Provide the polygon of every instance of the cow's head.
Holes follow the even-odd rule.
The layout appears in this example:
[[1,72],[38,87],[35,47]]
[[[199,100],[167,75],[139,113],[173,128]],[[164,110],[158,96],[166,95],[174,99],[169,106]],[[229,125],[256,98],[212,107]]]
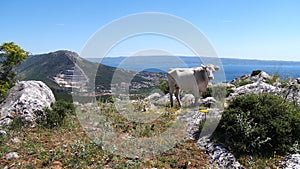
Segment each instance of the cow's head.
[[201,67],[205,70],[206,70],[209,80],[213,80],[214,78],[214,73],[213,75],[214,72],[219,70],[219,67],[217,66],[212,65],[214,64],[208,64],[207,66],[201,65]]

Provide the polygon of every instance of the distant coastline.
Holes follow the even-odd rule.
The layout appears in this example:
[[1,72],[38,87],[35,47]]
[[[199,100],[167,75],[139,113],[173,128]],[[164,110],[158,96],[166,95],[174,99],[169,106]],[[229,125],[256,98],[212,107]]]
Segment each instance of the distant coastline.
[[[262,70],[270,74],[278,73],[280,77],[284,79],[290,78],[296,78],[300,77],[300,61],[288,61],[266,60],[243,59],[225,58],[216,59],[211,61],[214,63],[215,62],[223,67],[225,73],[226,81],[230,81],[241,76],[245,74],[250,74],[254,70]],[[184,67],[197,67],[203,63],[199,57],[194,57],[180,56],[176,58],[183,63],[175,62],[170,61],[170,56],[162,56],[157,62],[157,56],[137,57],[130,57],[130,61],[127,57],[122,56],[120,57],[106,57],[102,59],[100,58],[85,58],[88,60],[94,62],[100,63],[108,66],[121,68],[129,70],[139,71],[160,72],[166,72],[171,67],[182,67],[182,63],[183,64],[187,65]]]

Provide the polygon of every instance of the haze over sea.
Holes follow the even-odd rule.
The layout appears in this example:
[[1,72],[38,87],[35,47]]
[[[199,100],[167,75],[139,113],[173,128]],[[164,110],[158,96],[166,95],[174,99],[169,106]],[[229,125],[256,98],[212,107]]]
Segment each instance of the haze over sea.
[[[205,57],[191,57],[181,56],[177,57],[171,56],[146,56],[140,57],[134,56],[136,57],[104,57],[103,59],[99,58],[88,58],[88,60],[106,65],[140,72],[140,71],[159,72],[167,72],[169,68],[184,67],[197,67],[203,63],[201,60]],[[226,81],[230,81],[236,78],[246,74],[250,74],[254,70],[262,70],[272,75],[273,74],[278,73],[280,77],[284,79],[291,78],[296,78],[300,77],[300,62],[286,61],[257,60],[241,59],[222,58],[220,59],[212,59],[211,61],[213,64],[220,65],[223,70],[225,74]],[[208,61],[203,61],[206,63],[210,63],[209,58]]]

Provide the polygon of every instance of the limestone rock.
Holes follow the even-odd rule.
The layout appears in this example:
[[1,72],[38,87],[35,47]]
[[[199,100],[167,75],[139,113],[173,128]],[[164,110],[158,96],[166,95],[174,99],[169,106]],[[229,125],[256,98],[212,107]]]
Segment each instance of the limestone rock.
[[186,94],[181,98],[181,102],[185,105],[188,106],[193,104],[195,100],[195,98],[193,94]]
[[[167,94],[163,96],[158,99],[157,101],[162,103],[166,103],[170,101],[170,96],[171,95]],[[175,102],[175,98],[176,99],[174,95],[173,94],[173,99]]]
[[[177,120],[180,120],[186,123],[187,130],[187,134],[184,138],[184,140],[193,140],[197,141],[196,146],[203,151],[209,156],[209,164],[210,164],[209,168],[225,168],[244,169],[244,168],[236,159],[233,155],[224,148],[214,143],[210,140],[208,135],[200,133],[203,131],[199,131],[199,124],[207,119],[205,118],[205,114],[200,112],[197,110],[189,110],[189,111],[181,113],[180,114],[177,118]],[[220,110],[216,109],[208,109],[210,110],[210,114],[220,114],[221,112]],[[200,137],[202,136],[200,135],[206,135],[204,136]]]
[[15,159],[19,158],[19,155],[15,152],[10,152],[12,153],[8,153],[6,156],[7,161],[8,160]]
[[0,130],[0,137],[2,135],[3,136],[7,135],[7,132],[3,130]]
[[243,81],[248,81],[253,83],[261,81],[264,82],[267,80],[265,79],[269,79],[273,77],[271,76],[265,72],[263,71],[262,70],[259,74],[252,76],[251,74],[247,74],[235,79],[231,81],[231,84],[237,84]]
[[221,146],[211,142],[211,140],[207,137],[204,136],[199,139],[196,144],[198,148],[204,151],[209,157],[210,164],[214,166],[210,167],[211,168],[226,168],[238,169],[242,169],[246,168],[242,166],[231,153]]
[[21,118],[25,122],[34,122],[37,116],[36,112],[43,112],[44,107],[50,107],[51,103],[55,102],[55,98],[50,88],[41,81],[21,81],[16,84],[9,92],[8,96],[0,105],[0,126],[5,126],[10,124],[14,118]]
[[239,88],[234,89],[235,91],[233,94],[232,92],[228,98],[228,100],[232,100],[232,98],[233,98],[240,95],[249,94],[258,94],[267,93],[277,95],[281,92],[282,89],[280,87],[276,87],[272,85],[266,83],[262,81],[260,81],[253,83],[238,87]]
[[205,115],[204,113],[200,113],[197,109],[195,110],[189,110],[189,111],[182,114],[177,117],[177,120],[185,121],[187,129],[186,132],[187,134],[184,139],[187,140],[196,140],[198,136],[200,133],[199,129],[199,125],[204,119],[205,121]]
[[214,99],[216,98],[210,97],[206,97],[208,98],[200,99],[200,105],[204,105],[208,107],[209,107],[213,104],[217,103],[218,102]]
[[280,168],[293,169],[300,168],[300,154],[291,154],[284,158],[280,165]]
[[145,98],[145,100],[152,101],[157,101],[161,96],[162,95],[158,93],[154,93]]

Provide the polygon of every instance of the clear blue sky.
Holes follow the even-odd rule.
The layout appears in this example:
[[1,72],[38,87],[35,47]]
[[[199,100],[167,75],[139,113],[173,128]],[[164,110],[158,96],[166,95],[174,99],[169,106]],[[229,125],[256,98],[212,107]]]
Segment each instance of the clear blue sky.
[[[87,40],[99,29],[114,20],[127,15],[144,12],[159,12],[168,13],[182,18],[198,27],[206,36],[215,48],[220,57],[246,58],[280,60],[295,60],[300,61],[300,0],[196,0],[192,1],[174,0],[162,0],[158,1],[148,0],[98,0],[92,1],[70,0],[0,0],[1,15],[0,34],[0,43],[12,41],[33,54],[44,53],[61,49],[66,49],[80,53]],[[126,48],[128,53],[132,53],[135,49],[128,46]],[[120,55],[127,51],[119,51]]]

